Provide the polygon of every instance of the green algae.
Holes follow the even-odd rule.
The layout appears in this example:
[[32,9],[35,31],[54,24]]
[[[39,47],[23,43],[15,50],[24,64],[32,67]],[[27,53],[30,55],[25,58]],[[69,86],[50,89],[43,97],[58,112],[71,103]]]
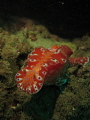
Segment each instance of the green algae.
[[[68,45],[74,52],[75,53],[71,56],[77,57],[84,56],[89,56],[90,58],[90,38],[87,34],[81,38],[74,39],[71,43],[68,39],[67,41],[59,37],[55,39],[55,35],[53,36],[47,29],[47,28],[41,25],[37,25],[32,21],[28,19],[22,18],[23,19],[18,19],[19,22],[9,24],[9,26],[5,25],[4,24],[4,29],[0,28],[0,96],[0,114],[1,120],[9,119],[12,120],[26,120],[24,119],[31,120],[44,120],[46,114],[46,119],[49,120],[53,119],[56,120],[67,120],[74,119],[78,118],[78,114],[80,114],[80,116],[84,114],[85,116],[86,112],[82,113],[82,107],[85,111],[87,110],[87,119],[90,112],[90,63],[83,67],[79,66],[70,67],[68,70],[69,80],[67,84],[64,88],[62,92],[61,92],[59,88],[54,86],[46,87],[43,88],[40,92],[33,96],[23,92],[19,91],[17,88],[15,80],[15,75],[20,68],[24,64],[28,54],[33,48],[40,46],[42,46],[46,48],[50,48],[53,45]],[[34,34],[37,39],[34,42],[33,40],[30,35],[31,35]],[[22,22],[24,24],[21,24],[21,20]],[[46,112],[43,111],[46,110]]]

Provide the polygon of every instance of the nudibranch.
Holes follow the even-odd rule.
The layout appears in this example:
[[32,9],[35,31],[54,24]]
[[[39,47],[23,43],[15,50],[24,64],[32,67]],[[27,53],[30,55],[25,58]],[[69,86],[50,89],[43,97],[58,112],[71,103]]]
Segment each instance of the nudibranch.
[[27,65],[19,71],[17,73],[15,77],[17,85],[17,87],[21,90],[31,94],[37,93],[41,89],[43,85],[51,85],[56,83],[57,81],[57,77],[61,77],[64,76],[65,71],[66,71],[70,64],[75,65],[85,65],[89,60],[89,58],[87,57],[71,58],[70,57],[73,53],[73,52],[70,47],[66,46],[67,45],[63,45],[59,46],[55,45],[49,49],[43,48],[45,47],[40,47],[36,48],[28,55],[27,60]]

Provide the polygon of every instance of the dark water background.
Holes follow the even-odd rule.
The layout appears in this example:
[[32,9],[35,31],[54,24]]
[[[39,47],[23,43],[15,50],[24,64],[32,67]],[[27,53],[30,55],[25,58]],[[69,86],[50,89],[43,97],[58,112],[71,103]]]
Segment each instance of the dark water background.
[[49,30],[52,34],[56,34],[60,36],[61,37],[68,38],[81,37],[86,34],[90,34],[90,1],[88,0],[73,0],[75,1],[69,0],[15,0],[11,1],[7,0],[0,0],[0,16],[6,19],[6,21],[9,16],[12,16],[27,17],[29,18],[39,22],[41,24],[45,25]]

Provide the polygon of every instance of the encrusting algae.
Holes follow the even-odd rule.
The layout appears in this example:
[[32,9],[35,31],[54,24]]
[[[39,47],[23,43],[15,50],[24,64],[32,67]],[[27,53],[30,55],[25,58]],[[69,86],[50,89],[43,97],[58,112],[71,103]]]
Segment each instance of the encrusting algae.
[[[17,119],[18,120],[26,120],[24,119],[31,120],[44,120],[44,118],[48,120],[70,120],[79,118],[83,120],[83,118],[88,118],[89,120],[90,108],[90,61],[87,65],[83,66],[78,65],[71,67],[70,66],[67,70],[68,78],[68,82],[64,85],[63,85],[59,88],[53,85],[51,86],[44,86],[37,94],[33,95],[28,94],[24,92],[18,90],[16,85],[15,78],[16,73],[21,69],[23,69],[27,64],[27,57],[28,55],[32,50],[41,46],[47,49],[54,45],[60,46],[65,45],[71,48],[74,52],[74,54],[70,57],[81,57],[85,56],[90,58],[90,38],[87,34],[81,38],[74,39],[71,43],[68,39],[63,39],[55,35],[52,35],[45,27],[34,22],[33,21],[26,18],[21,18],[13,17],[13,23],[11,20],[11,23],[3,25],[0,29],[0,96],[0,119],[3,120],[8,119],[13,120]],[[48,108],[53,108],[51,109]],[[33,111],[30,110],[32,109]]]

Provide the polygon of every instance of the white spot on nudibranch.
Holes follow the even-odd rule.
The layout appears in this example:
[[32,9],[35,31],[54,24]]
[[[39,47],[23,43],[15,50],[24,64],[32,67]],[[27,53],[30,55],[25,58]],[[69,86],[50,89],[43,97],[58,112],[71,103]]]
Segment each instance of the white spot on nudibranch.
[[61,59],[65,64],[66,60],[66,59],[61,58]]
[[21,81],[23,79],[21,78],[16,78],[16,81]]
[[87,61],[83,64],[85,65],[90,61],[89,57],[84,57],[86,60]]
[[52,59],[50,60],[58,64],[60,62],[56,59]]
[[49,65],[46,63],[45,63],[41,66],[46,67]]
[[32,68],[35,66],[33,65],[29,66]]
[[52,49],[50,48],[47,49],[50,51],[52,51]]
[[41,47],[40,50],[43,52],[45,52],[45,49]]
[[31,87],[29,85],[26,89],[26,92],[31,93]]
[[81,62],[83,62],[83,59],[80,59]]
[[37,85],[33,84],[33,86],[36,92],[37,90],[38,92],[38,88]]
[[38,84],[41,86],[44,84],[40,83]]
[[28,55],[31,56],[37,55],[39,54],[35,54],[31,53]]
[[36,59],[29,59],[30,62],[36,62]]
[[22,83],[18,83],[17,86],[19,89],[21,87]]
[[38,80],[42,80],[44,79],[40,76],[38,76],[37,78]]
[[55,51],[54,54],[56,54],[60,53],[61,49],[59,49]]
[[48,73],[45,71],[41,72],[45,75]]
[[27,72],[31,70],[26,69],[26,73]]
[[22,74],[18,73],[17,72],[16,76],[20,76]]
[[21,90],[23,90],[23,87],[18,88]]

